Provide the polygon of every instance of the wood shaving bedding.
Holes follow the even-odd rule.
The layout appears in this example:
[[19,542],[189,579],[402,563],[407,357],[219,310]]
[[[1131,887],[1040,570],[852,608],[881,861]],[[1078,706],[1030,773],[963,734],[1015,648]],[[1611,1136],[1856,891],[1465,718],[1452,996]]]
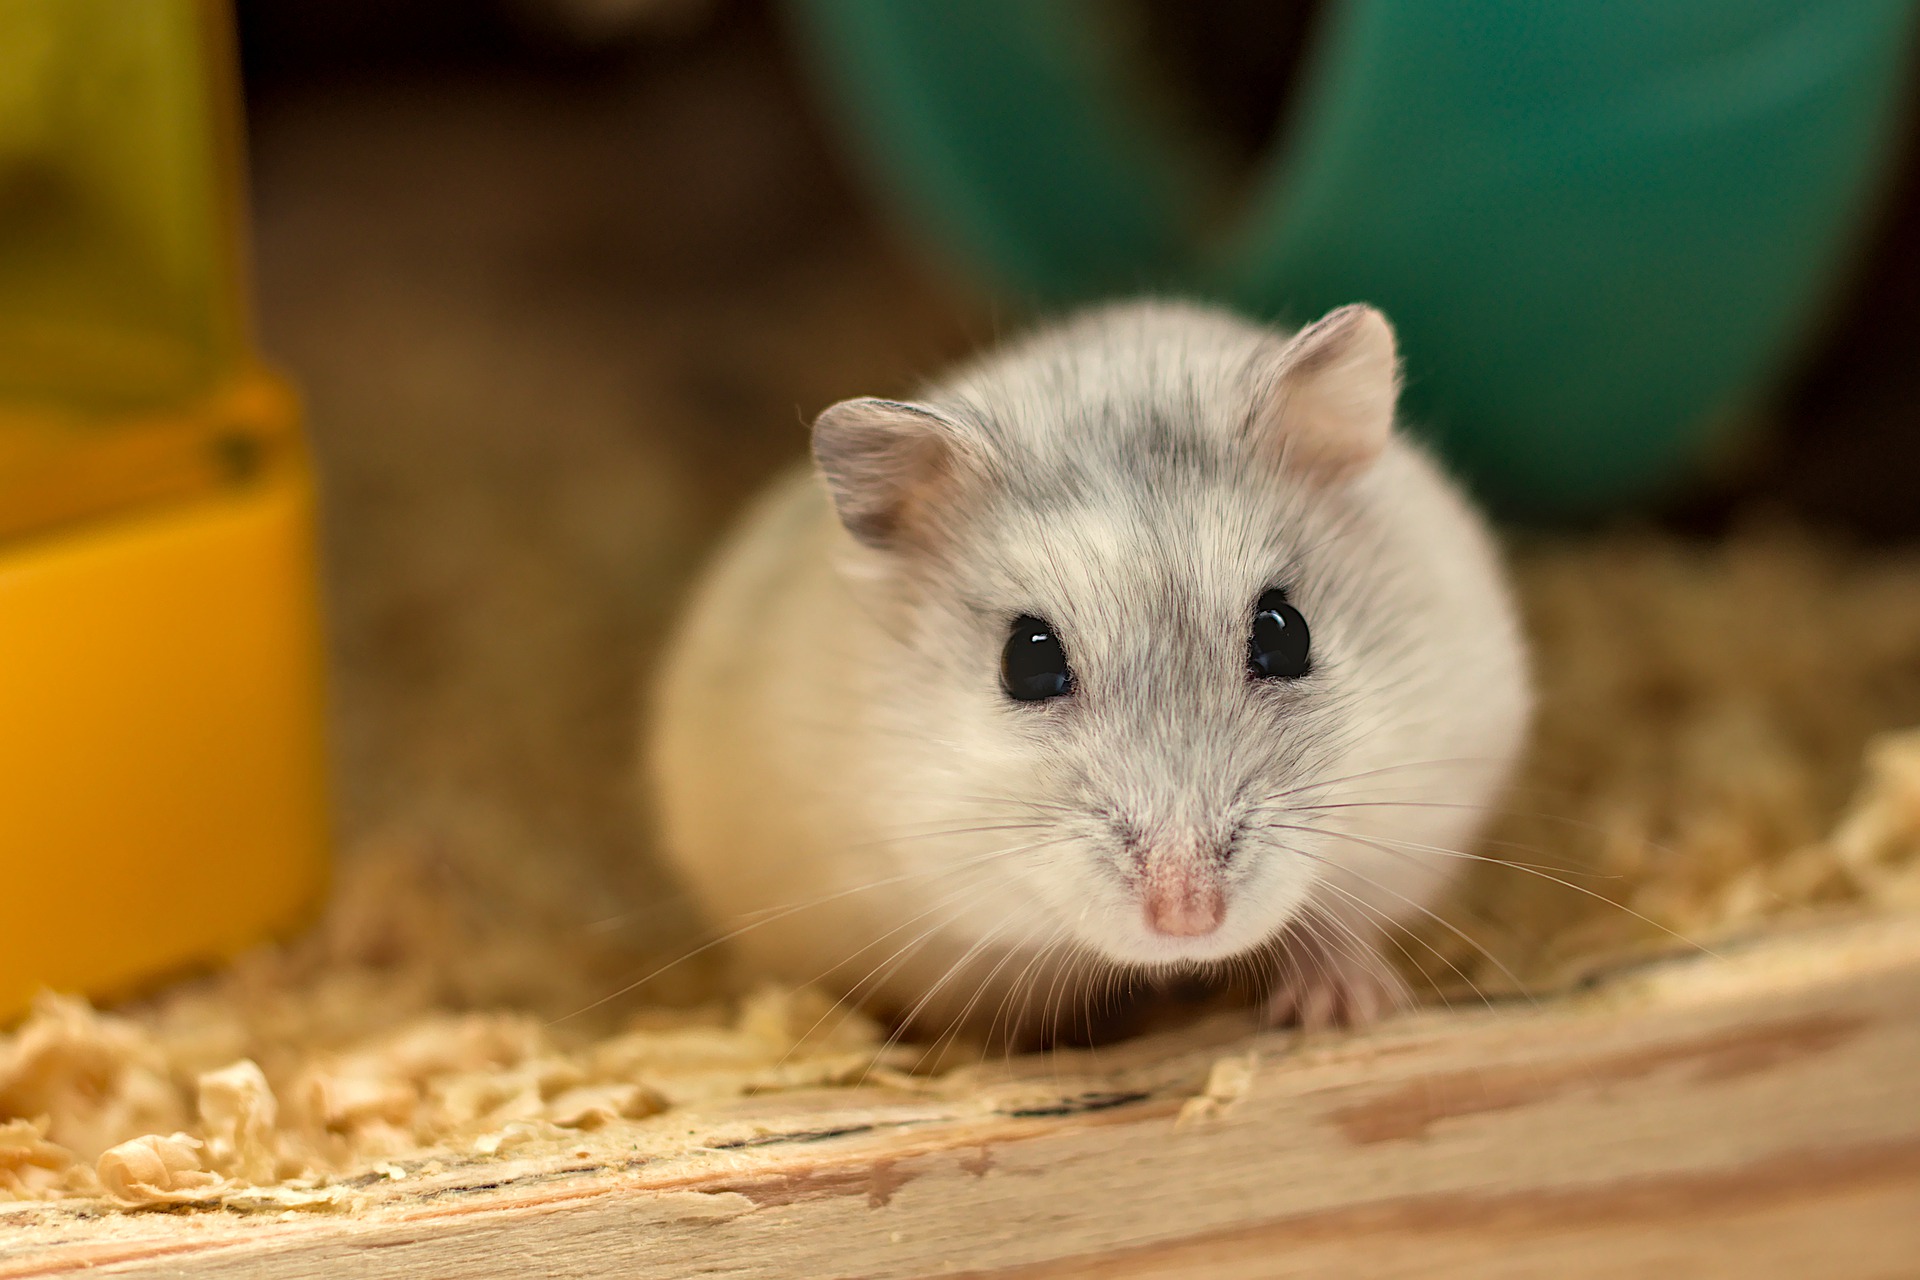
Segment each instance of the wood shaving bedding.
[[[275,1186],[310,1192],[398,1160],[496,1154],[532,1139],[559,1138],[754,1094],[852,1083],[869,1077],[886,1055],[879,1028],[812,993],[765,991],[745,1000],[729,1022],[713,1022],[710,1011],[688,1011],[685,1026],[630,1029],[564,1052],[531,1015],[496,1013],[431,1014],[341,1052],[319,1052],[274,1084],[250,1057],[196,1075],[150,1068],[154,1061],[191,1055],[142,1018],[99,1012],[72,998],[46,996],[0,1054],[0,1088],[9,1097],[59,1092],[64,1066],[36,1048],[49,1040],[96,1051],[99,1062],[124,1052],[120,1066],[95,1072],[87,1094],[65,1093],[59,1109],[0,1126],[0,1199],[101,1196],[128,1207],[217,1203]],[[133,1102],[160,1089],[170,1095],[166,1110],[140,1110]],[[124,1129],[156,1128],[104,1145]]]
[[[390,834],[348,859],[329,915],[310,935],[115,1013],[51,995],[0,1042],[0,1200],[93,1199],[110,1206],[325,1210],[347,1204],[365,1179],[399,1178],[437,1158],[471,1160],[673,1124],[677,1115],[740,1097],[884,1080],[919,1088],[877,1025],[810,992],[761,991],[739,999],[699,999],[717,980],[696,962],[608,1001],[651,964],[599,943],[574,920],[501,910],[449,881],[427,837]],[[1651,951],[1694,947],[1810,906],[1920,911],[1920,728],[1920,644],[1920,556],[1852,553],[1789,528],[1747,532],[1714,549],[1645,536],[1529,548],[1519,556],[1520,581],[1540,653],[1542,709],[1535,751],[1492,840],[1446,920],[1402,939],[1408,962],[1443,997],[1564,986]],[[1204,1108],[1230,1106],[1235,1080],[1224,1079]]]

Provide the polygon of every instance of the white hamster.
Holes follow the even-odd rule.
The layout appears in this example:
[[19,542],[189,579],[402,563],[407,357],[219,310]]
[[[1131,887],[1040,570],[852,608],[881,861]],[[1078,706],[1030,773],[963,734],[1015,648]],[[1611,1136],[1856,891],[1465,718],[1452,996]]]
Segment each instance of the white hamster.
[[1364,1023],[1398,1002],[1404,990],[1380,951],[1386,924],[1416,916],[1458,869],[1522,743],[1531,706],[1527,655],[1496,547],[1479,517],[1424,453],[1394,428],[1400,372],[1392,328],[1376,309],[1349,305],[1290,336],[1199,306],[1150,301],[1098,308],[987,355],[908,403],[858,398],[829,407],[813,425],[813,471],[784,479],[758,502],[701,584],[664,672],[650,758],[670,864],[755,971],[832,987],[909,1025],[1030,1042],[1119,990],[1172,976],[1253,979],[1273,1022]]

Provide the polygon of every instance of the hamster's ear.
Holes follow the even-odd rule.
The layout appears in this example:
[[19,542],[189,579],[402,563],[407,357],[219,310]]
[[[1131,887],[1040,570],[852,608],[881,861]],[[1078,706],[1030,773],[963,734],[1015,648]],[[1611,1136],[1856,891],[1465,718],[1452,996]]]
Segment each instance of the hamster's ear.
[[1277,450],[1287,467],[1321,483],[1333,483],[1359,473],[1378,457],[1390,438],[1400,384],[1396,338],[1385,316],[1374,307],[1358,304],[1338,308],[1299,332],[1270,357],[1262,373],[1251,427],[1257,445]]
[[965,450],[962,427],[930,407],[874,398],[860,398],[837,403],[819,414],[812,427],[812,453],[818,469],[825,480],[841,522],[859,541],[878,548],[896,545],[949,483]]

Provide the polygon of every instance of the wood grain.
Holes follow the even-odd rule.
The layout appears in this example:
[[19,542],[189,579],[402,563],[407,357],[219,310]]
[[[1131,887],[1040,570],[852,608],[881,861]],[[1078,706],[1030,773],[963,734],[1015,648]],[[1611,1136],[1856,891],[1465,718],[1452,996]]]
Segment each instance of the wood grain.
[[[1405,1018],[1360,1037],[1223,1039],[1219,1024],[1101,1054],[1018,1063],[948,1097],[840,1090],[689,1119],[682,1151],[624,1162],[479,1161],[367,1193],[355,1212],[303,1217],[217,1213],[96,1216],[46,1205],[0,1212],[0,1278],[68,1275],[240,1277],[933,1277],[1036,1280],[1040,1277],[1505,1276],[1874,1276],[1909,1272],[1920,1255],[1920,923],[1892,920],[1822,926],[1753,944],[1726,957],[1651,968],[1577,1001]],[[1179,1115],[1223,1055],[1257,1056],[1247,1092]]]

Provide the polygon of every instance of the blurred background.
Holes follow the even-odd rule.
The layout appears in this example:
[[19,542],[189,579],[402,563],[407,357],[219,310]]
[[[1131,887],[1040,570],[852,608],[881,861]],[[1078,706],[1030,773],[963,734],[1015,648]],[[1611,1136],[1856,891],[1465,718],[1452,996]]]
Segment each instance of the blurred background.
[[[802,453],[810,415],[849,394],[896,394],[1043,309],[1127,286],[1208,289],[1280,317],[1365,295],[1403,320],[1415,406],[1489,499],[1530,527],[1650,526],[1706,538],[1758,515],[1789,515],[1863,542],[1908,540],[1920,532],[1920,156],[1908,4],[1733,6],[1736,22],[1794,18],[1745,60],[1707,57],[1658,16],[1687,6],[1630,6],[1633,30],[1705,61],[1703,78],[1678,53],[1618,93],[1576,68],[1609,65],[1592,32],[1535,29],[1528,7],[1485,6],[1483,42],[1426,40],[1453,61],[1458,118],[1505,109],[1460,88],[1501,32],[1574,41],[1507,87],[1560,102],[1562,130],[1516,128],[1529,147],[1421,169],[1439,150],[1407,144],[1395,155],[1420,178],[1387,200],[1342,186],[1343,158],[1397,137],[1323,51],[1338,46],[1367,76],[1392,78],[1395,6],[1127,0],[1072,6],[983,5],[955,31],[884,0],[240,0],[237,6],[257,346],[298,385],[319,477],[336,848],[417,850],[497,911],[579,915],[579,903],[640,902],[607,915],[615,932],[646,923],[644,903],[669,900],[644,867],[632,748],[650,658],[702,553],[746,495]],[[1811,178],[1743,134],[1716,152],[1712,191],[1660,115],[1631,116],[1622,132],[1668,148],[1641,166],[1624,142],[1588,167],[1572,150],[1605,112],[1657,109],[1693,123],[1763,121]],[[1503,223],[1477,214],[1521,171],[1546,174],[1567,219]],[[1641,222],[1579,187],[1618,171],[1676,191]],[[1405,239],[1287,241],[1318,218]],[[1450,345],[1444,289],[1466,290],[1476,341]],[[1763,90],[1781,77],[1810,88],[1781,112]],[[1433,272],[1393,275],[1395,255],[1466,275]],[[1268,162],[1290,129],[1311,140]],[[967,185],[982,166],[1017,182]],[[1399,120],[1441,115],[1414,99]]]

